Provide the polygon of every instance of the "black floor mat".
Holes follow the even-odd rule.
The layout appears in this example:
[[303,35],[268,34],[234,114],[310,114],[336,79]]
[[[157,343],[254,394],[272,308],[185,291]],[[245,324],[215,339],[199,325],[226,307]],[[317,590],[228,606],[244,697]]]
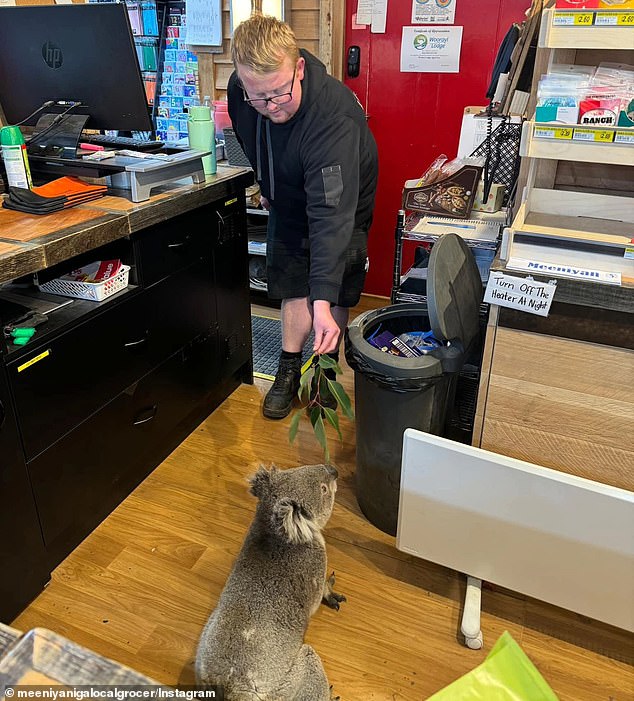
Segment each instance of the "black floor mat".
[[[278,367],[279,359],[282,349],[282,338],[281,323],[280,319],[251,315],[253,342],[253,354],[254,376],[273,380]],[[312,331],[302,352],[302,366],[309,362],[312,356],[313,340],[314,336]]]

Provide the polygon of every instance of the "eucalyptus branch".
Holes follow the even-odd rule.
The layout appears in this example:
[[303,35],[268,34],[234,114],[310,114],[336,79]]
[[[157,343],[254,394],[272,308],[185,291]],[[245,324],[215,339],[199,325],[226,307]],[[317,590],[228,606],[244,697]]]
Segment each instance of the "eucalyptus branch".
[[[314,356],[310,366],[300,379],[299,398],[303,405],[292,417],[289,432],[289,440],[292,444],[297,434],[302,415],[307,415],[310,420],[316,437],[324,453],[324,459],[327,464],[330,459],[330,455],[326,430],[326,425],[330,424],[336,431],[341,441],[343,440],[337,410],[341,409],[342,413],[350,420],[354,420],[354,414],[351,401],[340,382],[328,378],[325,373],[325,369],[333,369],[336,376],[342,373],[341,366],[331,357],[326,355]],[[334,398],[336,406],[334,409],[327,405],[330,398]]]

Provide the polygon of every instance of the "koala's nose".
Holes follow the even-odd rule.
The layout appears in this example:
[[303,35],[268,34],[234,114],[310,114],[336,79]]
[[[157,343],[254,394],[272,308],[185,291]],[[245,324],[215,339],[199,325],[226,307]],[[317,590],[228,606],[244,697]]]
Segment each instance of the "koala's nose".
[[333,479],[337,479],[338,477],[338,472],[336,468],[334,466],[330,465],[326,465],[326,468],[329,473],[333,478]]

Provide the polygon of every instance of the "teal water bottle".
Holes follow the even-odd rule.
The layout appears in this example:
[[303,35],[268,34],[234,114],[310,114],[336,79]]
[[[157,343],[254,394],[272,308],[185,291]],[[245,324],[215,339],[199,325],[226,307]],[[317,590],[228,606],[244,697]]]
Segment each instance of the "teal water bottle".
[[205,97],[203,105],[193,105],[189,107],[188,126],[188,135],[190,148],[198,150],[211,152],[210,155],[202,157],[203,167],[205,175],[216,174],[217,169],[216,162],[215,127],[213,118],[213,114],[209,97]]
[[28,189],[32,188],[32,183],[25,142],[20,129],[18,126],[7,126],[0,129],[0,145],[7,175],[8,185],[12,187],[18,187]]

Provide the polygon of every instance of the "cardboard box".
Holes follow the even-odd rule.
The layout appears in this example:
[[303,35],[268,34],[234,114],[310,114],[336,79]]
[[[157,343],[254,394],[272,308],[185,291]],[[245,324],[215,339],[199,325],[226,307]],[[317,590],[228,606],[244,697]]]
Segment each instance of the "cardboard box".
[[427,185],[416,186],[416,180],[406,181],[402,198],[402,207],[406,210],[423,212],[429,215],[449,216],[455,218],[468,218],[476,191],[476,184],[480,178],[483,168],[479,166],[466,165],[451,175]]
[[483,204],[482,200],[484,191],[484,182],[481,180],[478,186],[472,208],[473,211],[478,211],[491,213],[499,211],[501,209],[505,192],[505,186],[501,184],[495,183],[492,184],[487,200]]

